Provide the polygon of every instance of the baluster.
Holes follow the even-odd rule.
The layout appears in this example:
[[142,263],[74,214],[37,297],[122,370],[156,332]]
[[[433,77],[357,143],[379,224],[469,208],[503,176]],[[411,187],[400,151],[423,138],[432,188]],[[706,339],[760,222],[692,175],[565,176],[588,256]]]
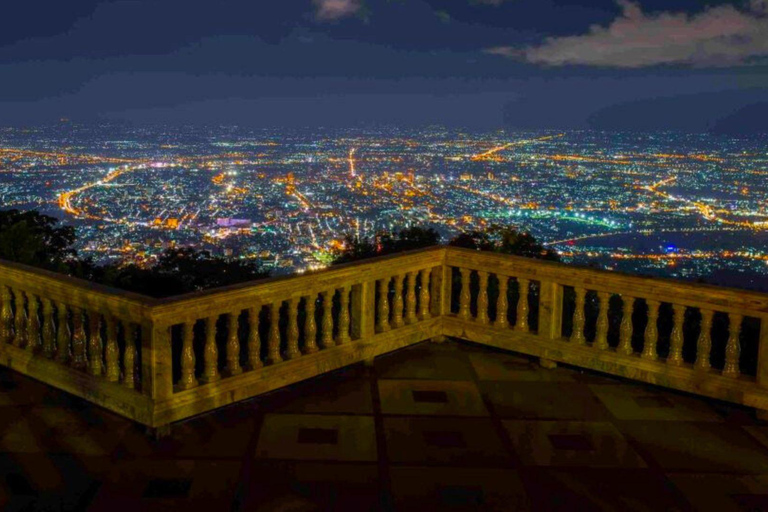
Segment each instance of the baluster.
[[262,367],[261,355],[260,322],[260,318],[261,306],[256,306],[249,309],[248,316],[249,325],[248,342],[248,369],[252,371]]
[[285,357],[286,360],[293,359],[301,355],[298,344],[299,342],[298,315],[298,300],[292,297],[288,302],[288,314],[287,337],[287,347]]
[[684,343],[683,326],[685,318],[686,307],[678,304],[672,304],[674,320],[673,329],[670,338],[670,352],[667,361],[670,364],[676,366],[680,366],[684,363],[683,356],[683,347]]
[[89,325],[88,355],[89,365],[89,374],[96,376],[100,376],[103,371],[102,353],[103,347],[101,336],[101,319],[99,314],[94,312],[88,313]]
[[403,290],[403,283],[404,277],[401,273],[394,277],[394,285],[395,291],[392,309],[392,325],[395,329],[404,325],[403,316],[403,298],[402,294]]
[[496,317],[494,325],[499,328],[509,328],[508,315],[508,282],[509,278],[506,276],[497,274],[499,285],[499,295],[497,299]]
[[2,337],[2,342],[8,343],[13,341],[13,313],[11,301],[12,301],[10,288],[6,286],[0,286],[0,337]]
[[182,326],[182,339],[181,362],[181,376],[178,385],[179,391],[187,390],[196,387],[198,384],[195,374],[196,359],[194,349],[194,328],[195,322],[185,322]]
[[56,349],[56,329],[54,319],[53,303],[50,299],[42,298],[43,308],[42,344],[42,349],[44,356],[50,359],[54,356]]
[[136,383],[135,375],[136,357],[136,338],[137,332],[135,324],[129,322],[124,324],[124,329],[125,347],[123,357],[123,385],[128,388],[135,389]]
[[406,314],[405,320],[406,324],[412,324],[417,321],[416,312],[416,286],[417,272],[413,271],[407,273]]
[[602,350],[607,350],[609,347],[607,335],[608,335],[609,321],[608,315],[609,309],[609,303],[611,294],[606,292],[598,292],[599,304],[599,313],[596,327],[595,348]]
[[321,336],[321,348],[329,348],[334,345],[333,336],[333,326],[332,305],[333,297],[336,291],[332,292],[327,290],[322,292],[323,311],[321,329],[322,329]]
[[68,363],[71,357],[70,346],[70,337],[71,335],[68,322],[68,315],[67,306],[62,303],[57,304],[58,316],[57,345],[56,360],[63,363]]
[[339,315],[338,344],[343,344],[350,341],[350,333],[349,335],[350,323],[349,298],[350,290],[348,286],[346,286],[340,289],[340,311]]
[[622,318],[620,328],[620,341],[617,350],[620,354],[631,355],[635,352],[632,346],[633,324],[632,318],[635,306],[635,298],[627,295],[621,295],[623,305]]
[[419,298],[419,310],[418,319],[423,321],[428,319],[431,317],[430,310],[430,303],[431,299],[430,294],[430,269],[422,269],[420,272],[420,278],[421,286]]
[[575,287],[576,300],[575,301],[575,309],[573,317],[573,328],[570,341],[580,345],[586,344],[586,340],[584,335],[585,319],[585,298],[586,290],[581,287]]
[[711,365],[710,361],[712,344],[711,333],[714,311],[706,309],[701,309],[701,330],[697,342],[697,353],[694,365],[696,369],[706,371],[710,369]]
[[643,359],[654,360],[658,359],[657,351],[658,335],[658,328],[657,324],[659,311],[660,302],[653,300],[647,300],[648,312],[648,322],[645,330],[643,351],[641,355]]
[[461,282],[459,312],[459,319],[467,320],[471,317],[470,304],[471,300],[470,283],[470,270],[465,268],[460,268]]
[[239,311],[228,314],[228,328],[226,349],[227,369],[227,374],[230,376],[240,375],[243,371],[240,365],[240,343],[238,333],[239,322],[238,324]]
[[268,349],[267,364],[276,364],[283,361],[280,351],[280,344],[281,342],[279,325],[281,302],[277,301],[269,305],[270,319],[270,328],[267,342],[268,344]]
[[28,294],[27,301],[29,311],[27,321],[27,350],[34,351],[40,347],[40,340],[41,328],[39,314],[39,302],[37,296]]
[[76,306],[72,311],[73,332],[72,337],[72,366],[76,368],[84,368],[87,366],[86,351],[86,337],[83,322],[83,310]]
[[743,316],[744,315],[732,313],[729,316],[729,337],[725,351],[725,362],[723,372],[723,376],[734,377],[740,376],[740,355],[741,351],[740,338]]
[[478,271],[478,276],[479,286],[477,302],[477,322],[483,325],[487,325],[489,323],[488,310],[488,284],[489,272]]
[[519,278],[517,280],[518,284],[519,296],[517,307],[517,317],[515,326],[515,330],[523,332],[528,332],[529,330],[528,318],[529,314],[529,302],[528,298],[529,290],[529,279]]
[[14,289],[13,293],[15,297],[15,314],[14,318],[15,322],[14,328],[15,334],[13,345],[19,347],[24,347],[27,342],[27,333],[26,329],[27,325],[27,316],[25,310],[25,292]]
[[378,293],[379,297],[378,308],[378,316],[376,328],[377,332],[386,332],[391,329],[389,321],[390,312],[389,301],[389,286],[390,278],[386,278],[378,281],[379,285]]
[[304,353],[309,354],[316,353],[319,349],[317,345],[317,327],[315,315],[316,307],[316,294],[312,294],[305,297],[305,316],[304,332],[305,342]]
[[221,376],[218,369],[218,349],[216,341],[216,326],[218,319],[218,315],[214,316],[210,316],[205,319],[205,341],[203,351],[203,370],[200,381],[204,383],[210,383],[220,380]]

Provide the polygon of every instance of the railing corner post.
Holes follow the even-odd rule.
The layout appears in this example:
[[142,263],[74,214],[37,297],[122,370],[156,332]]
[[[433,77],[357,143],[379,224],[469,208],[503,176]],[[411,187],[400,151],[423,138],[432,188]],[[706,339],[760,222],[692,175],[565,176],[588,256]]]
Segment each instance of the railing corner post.
[[376,281],[366,281],[358,285],[352,287],[352,335],[353,339],[368,340],[372,339],[375,334]]
[[151,398],[153,402],[169,398],[173,395],[171,330],[170,326],[158,324],[155,320],[151,319],[142,324],[141,349],[142,367],[141,372],[142,378],[141,387],[143,394]]
[[545,338],[554,340],[562,338],[562,319],[563,297],[563,287],[554,281],[541,281],[539,305],[539,335]]

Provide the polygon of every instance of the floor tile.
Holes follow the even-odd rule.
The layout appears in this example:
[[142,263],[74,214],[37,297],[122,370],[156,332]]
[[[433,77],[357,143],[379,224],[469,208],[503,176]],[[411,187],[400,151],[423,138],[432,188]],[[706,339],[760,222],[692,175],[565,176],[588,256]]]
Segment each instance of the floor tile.
[[594,385],[590,386],[593,392],[617,419],[624,420],[656,420],[679,421],[723,421],[722,417],[703,400],[671,392],[665,392],[643,386],[635,385],[621,384],[619,385]]
[[322,413],[343,414],[373,414],[370,379],[361,371],[339,373],[330,378],[313,379],[294,387],[287,391],[277,391],[265,401],[264,406],[272,412],[280,413],[291,412],[310,414]]
[[523,464],[544,466],[587,467],[601,468],[606,467],[645,467],[646,465],[641,458],[629,445],[622,435],[611,423],[602,422],[544,421],[504,421],[503,423]]
[[404,349],[394,353],[378,357],[375,361],[375,370],[378,377],[382,379],[423,379],[446,380],[472,380],[474,376],[466,353],[455,348],[454,344],[434,344],[426,343]]
[[376,448],[374,422],[373,417],[361,416],[304,415],[295,414],[266,414],[261,430],[256,455],[260,458],[302,460],[367,461],[376,461]]
[[569,370],[558,368],[550,370],[543,368],[534,360],[523,356],[499,353],[487,353],[479,352],[469,354],[469,359],[476,373],[479,380],[502,381],[569,382],[573,380]]
[[633,421],[618,423],[619,428],[626,437],[630,436],[640,444],[643,455],[652,457],[660,466],[669,471],[677,470],[762,473],[768,468],[768,451],[746,432],[738,426],[721,423],[706,422]]
[[378,380],[382,413],[387,414],[422,415],[488,416],[488,412],[476,385],[472,382],[459,381],[415,380]]
[[438,418],[418,417],[420,418],[384,418],[384,427],[386,436],[388,457],[392,463],[418,463],[452,465],[475,467],[492,467],[513,465],[513,461],[498,436],[492,422],[488,419],[478,418],[461,418],[446,420]]
[[758,441],[768,449],[768,426],[744,426],[743,428],[750,434]]
[[542,511],[590,511],[654,512],[661,511],[671,512],[692,510],[688,504],[679,494],[672,484],[652,471],[644,469],[604,469],[582,468],[572,470],[536,468],[521,470],[520,474],[531,501],[533,510]]
[[333,464],[318,462],[300,462],[270,461],[257,464],[246,487],[245,493],[241,505],[241,510],[253,510],[273,512],[298,511],[371,511],[380,509],[381,497],[377,464]]
[[760,475],[695,474],[671,474],[667,476],[682,492],[690,503],[698,510],[716,510],[720,512],[728,512],[761,511],[768,510],[768,474]]
[[530,382],[489,382],[480,382],[480,388],[492,404],[496,414],[504,418],[537,419],[569,419],[590,420],[608,419],[610,415],[607,410],[586,385],[578,383]]
[[470,511],[522,511],[531,509],[527,495],[520,479],[515,471],[503,469],[485,469],[434,467],[391,467],[390,472],[393,497],[397,511],[455,510]]

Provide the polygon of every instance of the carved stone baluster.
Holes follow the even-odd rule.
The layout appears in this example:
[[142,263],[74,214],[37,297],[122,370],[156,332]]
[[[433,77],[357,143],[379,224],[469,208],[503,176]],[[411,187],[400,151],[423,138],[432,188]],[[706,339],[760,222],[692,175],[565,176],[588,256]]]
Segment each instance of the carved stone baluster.
[[350,289],[348,285],[340,289],[340,303],[339,324],[337,344],[343,344],[350,341],[350,318],[349,303]]
[[0,337],[2,342],[8,343],[13,341],[13,321],[12,298],[10,288],[6,286],[0,286]]
[[740,336],[742,325],[743,315],[732,313],[729,316],[729,337],[725,351],[725,362],[723,372],[723,376],[734,377],[740,376],[740,357],[741,351],[740,340]]
[[394,277],[394,285],[395,291],[392,309],[392,324],[393,328],[398,328],[404,326],[403,313],[403,285],[404,277],[401,273]]
[[389,321],[390,312],[389,301],[389,288],[390,278],[386,278],[378,281],[379,285],[378,294],[378,316],[376,328],[376,332],[386,332],[391,329]]
[[463,320],[469,320],[471,316],[470,305],[471,300],[470,281],[471,270],[464,268],[460,268],[461,284],[459,302],[459,311],[458,316]]
[[497,274],[499,285],[499,295],[497,299],[496,312],[496,318],[493,326],[500,328],[509,328],[508,315],[508,309],[509,305],[508,300],[508,284],[509,278],[506,276]]
[[39,315],[39,302],[37,296],[33,295],[28,295],[28,300],[27,302],[29,311],[27,321],[27,350],[34,351],[40,347],[41,343],[40,344],[41,327]]
[[27,344],[27,333],[26,329],[27,325],[27,315],[25,309],[25,292],[18,290],[14,290],[13,293],[15,297],[15,305],[14,326],[15,336],[13,342],[14,346],[23,347]]
[[240,343],[238,333],[239,324],[238,319],[240,311],[228,313],[228,326],[226,350],[227,368],[227,374],[230,376],[240,375],[243,371],[240,363]]
[[89,323],[88,356],[89,367],[88,367],[90,375],[100,376],[103,372],[103,362],[102,358],[103,346],[101,335],[101,315],[91,311],[88,315]]
[[185,322],[182,326],[182,339],[181,362],[181,376],[178,385],[178,390],[187,390],[196,387],[198,384],[195,373],[196,363],[196,358],[194,350],[194,331],[195,321],[190,322]]
[[609,303],[611,294],[606,292],[598,292],[599,304],[599,312],[596,327],[596,335],[594,344],[595,348],[602,350],[607,350],[609,347],[607,335],[608,335],[609,321],[608,315],[609,309]]
[[316,313],[316,294],[312,294],[305,297],[305,315],[304,334],[305,340],[304,353],[309,354],[316,353],[319,349],[317,343],[317,327],[315,315]]
[[706,309],[701,309],[701,330],[697,342],[697,353],[694,367],[699,370],[708,371],[711,367],[710,361],[712,344],[711,333],[714,311]]
[[261,341],[259,329],[260,327],[260,318],[261,306],[257,306],[249,309],[248,316],[249,327],[248,338],[248,369],[252,371],[264,366],[261,360]]
[[205,341],[203,351],[203,370],[200,381],[204,383],[209,383],[218,381],[221,377],[218,367],[218,349],[216,341],[216,326],[218,319],[218,315],[207,317],[205,321]]
[[136,338],[137,332],[136,325],[127,321],[124,325],[124,329],[125,347],[123,357],[123,384],[126,388],[135,389],[136,383],[135,375],[136,357]]
[[654,360],[658,359],[657,349],[658,339],[658,327],[657,325],[660,303],[659,301],[651,300],[647,300],[648,312],[648,322],[645,330],[643,351],[641,355],[643,359]]
[[83,322],[83,310],[78,307],[72,308],[72,321],[73,325],[72,342],[72,366],[76,368],[85,368],[87,365],[86,350],[86,337]]
[[44,356],[48,358],[52,358],[56,351],[56,329],[54,319],[53,303],[50,299],[42,298],[43,308],[42,343],[42,351]]
[[422,269],[420,272],[420,281],[421,285],[419,297],[419,310],[418,319],[423,321],[428,319],[431,317],[430,308],[430,303],[431,299],[430,294],[430,279],[431,269]]
[[620,340],[617,348],[617,352],[626,355],[630,355],[634,353],[634,350],[632,346],[633,324],[632,318],[633,316],[635,305],[635,298],[627,295],[622,295],[623,309],[622,314],[622,318],[620,326]]
[[117,321],[114,317],[106,316],[106,342],[105,353],[106,377],[109,382],[118,382],[120,377],[118,336]]
[[407,274],[406,312],[405,321],[406,324],[412,324],[417,321],[416,312],[416,286],[417,272],[412,271]]
[[586,290],[581,287],[576,287],[575,290],[576,297],[575,304],[575,309],[573,317],[573,328],[570,341],[580,345],[586,344],[586,339],[584,335],[585,319],[585,300]]
[[279,326],[281,302],[277,301],[269,305],[270,319],[270,326],[267,343],[268,343],[268,347],[267,364],[276,364],[283,361],[283,360],[280,350],[281,339]]
[[522,332],[529,332],[529,327],[528,319],[529,313],[529,302],[528,298],[529,290],[529,279],[518,278],[519,294],[519,298],[517,306],[517,317],[515,326],[515,330]]
[[321,341],[320,343],[322,348],[329,348],[334,346],[333,335],[333,321],[332,304],[335,291],[326,291],[328,290],[322,292],[322,298],[323,309],[321,329]]
[[684,337],[683,332],[683,326],[685,318],[686,307],[678,304],[673,304],[674,323],[670,338],[670,352],[667,361],[670,364],[676,366],[680,366],[684,363],[683,354]]
[[59,302],[57,306],[58,314],[57,345],[56,360],[63,363],[67,363],[71,359],[70,344],[70,339],[71,335],[69,327],[67,306]]
[[293,359],[301,355],[299,348],[298,308],[298,300],[292,297],[288,302],[288,314],[287,337],[287,345],[285,357],[286,360]]
[[488,298],[488,286],[489,272],[478,271],[478,276],[479,286],[477,302],[477,322],[482,325],[486,325],[489,323],[488,310],[489,299]]

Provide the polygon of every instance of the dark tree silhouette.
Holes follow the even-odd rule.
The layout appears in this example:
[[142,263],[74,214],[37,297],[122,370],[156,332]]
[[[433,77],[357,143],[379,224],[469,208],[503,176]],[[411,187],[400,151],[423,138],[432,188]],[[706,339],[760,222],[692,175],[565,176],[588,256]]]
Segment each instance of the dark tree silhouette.
[[440,241],[440,235],[433,228],[412,227],[393,232],[381,232],[374,239],[366,238],[360,238],[350,234],[346,235],[343,249],[338,252],[332,263],[337,264],[346,263],[365,259],[438,245]]
[[58,222],[56,218],[41,214],[36,211],[21,212],[15,209],[0,211],[0,259],[7,260],[56,271],[69,273],[69,265],[76,257],[76,251],[71,247],[76,238],[74,227],[69,226],[57,226]]
[[512,226],[493,225],[483,231],[473,231],[460,234],[450,241],[448,245],[471,249],[496,252],[532,258],[554,261],[559,261],[559,255],[554,250],[546,248],[541,244],[528,232],[521,232]]

